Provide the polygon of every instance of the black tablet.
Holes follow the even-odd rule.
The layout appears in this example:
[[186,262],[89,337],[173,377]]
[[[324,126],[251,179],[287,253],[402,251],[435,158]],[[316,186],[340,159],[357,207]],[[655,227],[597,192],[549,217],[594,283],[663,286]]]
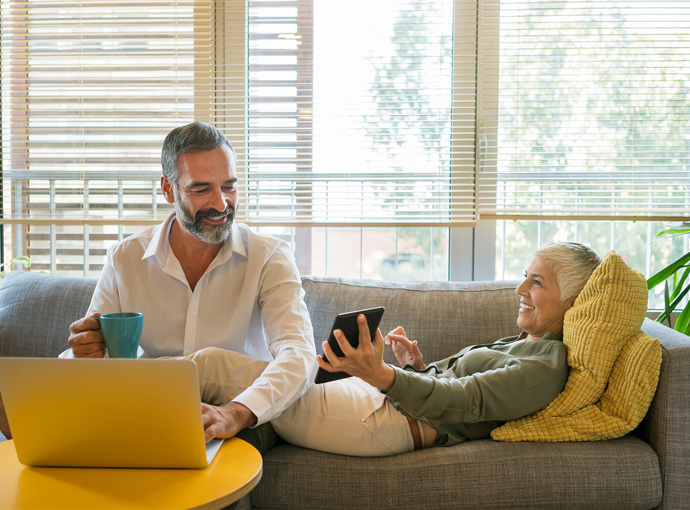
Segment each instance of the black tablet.
[[[334,321],[328,340],[329,345],[335,354],[339,357],[344,355],[334,336],[333,331],[340,328],[351,345],[355,348],[359,345],[359,329],[357,321],[357,316],[361,314],[365,315],[368,324],[371,340],[375,337],[376,332],[385,309],[383,306],[373,308],[343,313],[337,315]],[[316,375],[315,383],[319,384],[344,378],[350,377],[350,374],[343,372],[331,373],[319,368]],[[324,353],[322,354],[323,360],[328,361]]]

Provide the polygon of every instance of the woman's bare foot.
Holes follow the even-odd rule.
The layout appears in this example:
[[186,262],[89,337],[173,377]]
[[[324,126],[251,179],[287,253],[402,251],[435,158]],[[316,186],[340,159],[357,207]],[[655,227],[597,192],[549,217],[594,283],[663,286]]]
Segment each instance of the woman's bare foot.
[[0,396],[0,432],[8,439],[12,439],[11,433],[5,411],[4,406],[1,394]]

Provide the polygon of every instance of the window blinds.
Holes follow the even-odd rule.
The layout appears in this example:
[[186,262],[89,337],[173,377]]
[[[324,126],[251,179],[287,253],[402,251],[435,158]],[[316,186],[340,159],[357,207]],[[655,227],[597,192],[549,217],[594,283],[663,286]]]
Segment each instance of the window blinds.
[[169,209],[157,190],[160,177],[160,152],[163,138],[171,128],[194,120],[196,103],[209,101],[213,25],[211,3],[159,0],[120,3],[97,0],[53,2],[33,1],[2,1],[2,33],[3,221],[27,224],[55,223],[64,224],[76,223],[107,224],[159,220]]
[[[247,7],[247,142],[239,151],[246,155],[246,175],[241,180],[247,189],[239,213],[253,225],[313,226],[318,225],[472,225],[476,219],[474,149],[476,105],[476,6],[472,3],[469,16],[453,31],[457,18],[452,0],[390,0],[385,2],[302,0],[249,0]],[[218,101],[217,111],[226,111],[234,105]],[[238,60],[237,54],[229,59],[233,67]]]
[[[546,219],[687,220],[690,215],[690,80],[690,4],[686,2],[663,2],[642,0],[554,2],[502,0],[483,2],[480,14],[480,60],[486,72],[479,77],[480,150],[479,205],[481,219]],[[498,33],[498,46],[491,43],[492,33]],[[497,76],[498,84],[490,86]]]
[[4,242],[11,242],[11,253],[29,256],[35,269],[92,275],[99,270],[107,247],[146,225],[159,222],[171,210],[159,192],[161,143],[172,127],[190,122],[210,104],[214,29],[211,2],[158,0],[131,2],[110,2],[101,0],[65,1],[60,2],[0,0],[1,73],[2,201],[0,224],[4,224]]
[[[238,220],[258,225],[402,225],[473,224],[476,215],[474,171],[475,81],[476,53],[474,33],[476,6],[462,23],[469,31],[453,38],[454,8],[452,0],[405,0],[355,5],[306,0],[281,0],[238,2],[151,1],[115,3],[96,0],[53,2],[35,1],[2,1],[3,75],[3,222],[27,224],[98,224],[156,222],[169,210],[157,191],[160,169],[158,161],[162,139],[171,128],[197,119],[215,123],[228,135],[238,154],[242,196]],[[360,20],[361,10],[372,10],[373,15]]]
[[335,2],[325,0],[171,1],[110,2],[98,0],[53,2],[0,0],[2,51],[2,222],[26,225],[120,225],[158,222],[170,209],[158,192],[160,145],[171,127],[199,119],[215,123],[229,136],[238,154],[242,194],[239,219],[257,225],[473,225],[477,218],[678,219],[689,217],[688,168],[690,9],[685,2],[619,1],[540,2],[445,0],[402,0]]

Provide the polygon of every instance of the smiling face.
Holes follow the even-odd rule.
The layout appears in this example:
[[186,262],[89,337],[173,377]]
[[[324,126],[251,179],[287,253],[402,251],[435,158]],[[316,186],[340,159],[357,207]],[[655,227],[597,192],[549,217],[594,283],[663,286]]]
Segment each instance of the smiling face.
[[517,323],[520,328],[528,333],[528,340],[537,340],[548,332],[560,334],[562,332],[565,313],[572,304],[576,298],[569,299],[564,305],[560,303],[561,292],[556,282],[556,277],[553,269],[543,258],[535,257],[525,274],[525,280],[517,287],[516,292],[520,297],[520,308]]
[[207,243],[214,244],[221,243],[229,237],[237,203],[237,180],[234,158],[229,148],[224,145],[208,151],[182,154],[178,159],[178,180],[175,188],[164,175],[161,180],[163,194],[168,202],[174,204],[177,218],[186,231],[195,237]]

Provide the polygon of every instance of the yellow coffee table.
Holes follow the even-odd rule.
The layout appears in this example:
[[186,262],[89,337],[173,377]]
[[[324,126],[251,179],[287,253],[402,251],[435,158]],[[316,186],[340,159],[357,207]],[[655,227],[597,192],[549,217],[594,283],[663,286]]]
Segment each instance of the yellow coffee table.
[[232,438],[224,442],[212,463],[206,469],[149,469],[43,468],[27,467],[19,463],[13,441],[0,442],[0,508],[17,509],[135,509],[219,509],[231,504],[250,492],[258,483],[262,474],[262,459],[260,453],[251,445],[240,439]]

